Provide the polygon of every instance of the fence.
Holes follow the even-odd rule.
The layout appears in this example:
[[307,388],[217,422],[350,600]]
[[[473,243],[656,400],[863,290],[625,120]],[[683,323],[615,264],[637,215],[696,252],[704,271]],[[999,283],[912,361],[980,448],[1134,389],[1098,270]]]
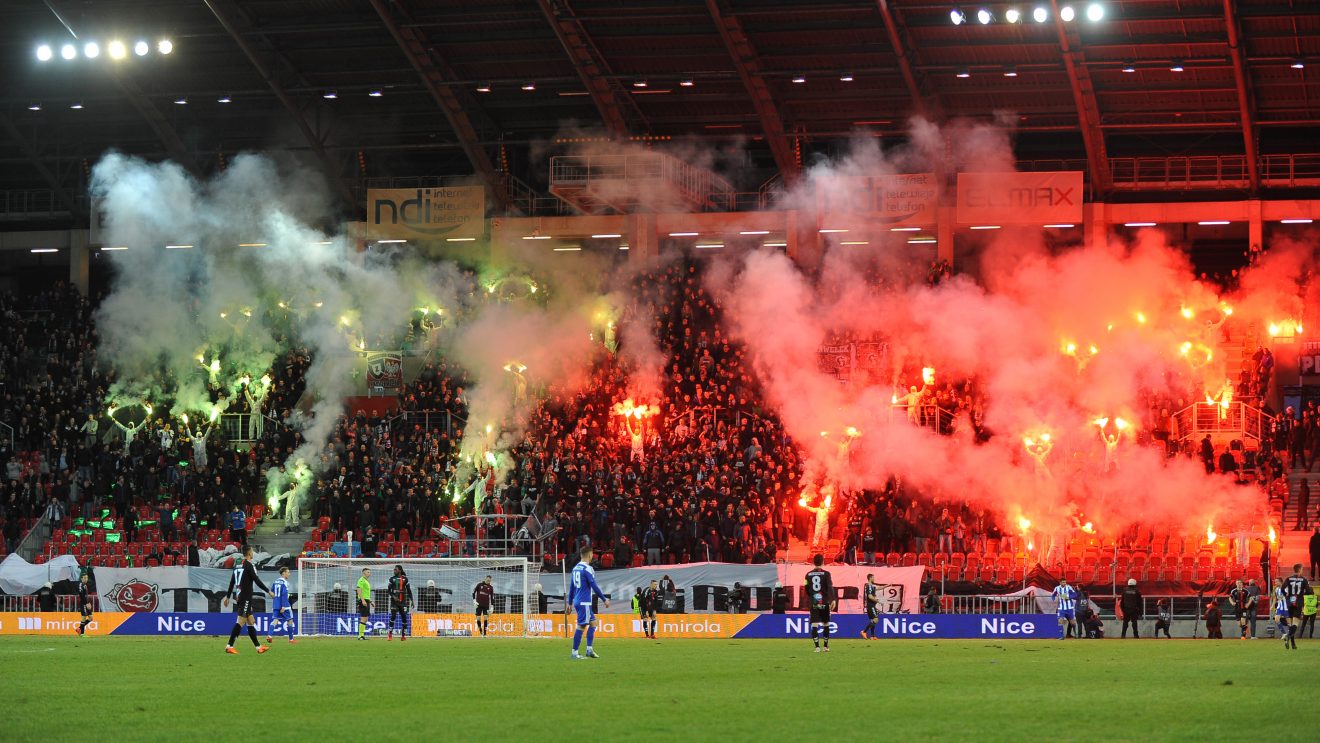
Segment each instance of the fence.
[[1204,435],[1235,434],[1261,441],[1271,429],[1273,418],[1259,409],[1241,402],[1232,402],[1226,407],[1218,403],[1208,402],[1197,402],[1175,413],[1179,436],[1184,439],[1199,437]]
[[[31,613],[41,612],[40,596],[34,595],[0,595],[0,612],[14,613],[18,612]],[[54,599],[55,603],[53,611],[62,612],[72,612],[79,611],[76,595],[55,595]]]
[[941,609],[946,613],[981,614],[1032,614],[1041,612],[1034,595],[1014,596],[974,595],[954,595],[952,596],[943,596],[941,600]]
[[441,410],[422,410],[420,411],[403,411],[387,420],[392,435],[398,432],[400,426],[408,424],[418,424],[427,431],[442,427],[447,435],[452,437],[455,431],[466,426],[467,420],[449,411]]

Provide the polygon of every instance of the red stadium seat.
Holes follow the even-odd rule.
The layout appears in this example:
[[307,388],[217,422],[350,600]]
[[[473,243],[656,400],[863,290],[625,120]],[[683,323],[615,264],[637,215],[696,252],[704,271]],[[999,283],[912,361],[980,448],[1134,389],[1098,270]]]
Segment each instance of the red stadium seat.
[[902,560],[902,555],[897,552],[889,552],[885,557],[885,564],[890,567],[896,567],[900,565]]
[[914,567],[917,563],[917,557],[915,553],[907,552],[902,555],[902,567]]
[[603,569],[610,569],[614,567],[614,558],[612,554],[608,552],[606,552],[601,555],[601,561]]

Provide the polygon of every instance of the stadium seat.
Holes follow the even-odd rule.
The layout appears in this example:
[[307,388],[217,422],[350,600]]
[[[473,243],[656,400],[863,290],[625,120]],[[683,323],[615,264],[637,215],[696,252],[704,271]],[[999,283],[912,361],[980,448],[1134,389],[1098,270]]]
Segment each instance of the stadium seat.
[[606,552],[601,555],[601,564],[604,569],[612,569],[614,566],[614,558],[612,553]]
[[885,557],[885,564],[890,567],[896,567],[900,565],[902,560],[902,555],[897,552],[889,552]]
[[907,552],[902,555],[902,567],[914,567],[917,563],[917,557],[915,553]]

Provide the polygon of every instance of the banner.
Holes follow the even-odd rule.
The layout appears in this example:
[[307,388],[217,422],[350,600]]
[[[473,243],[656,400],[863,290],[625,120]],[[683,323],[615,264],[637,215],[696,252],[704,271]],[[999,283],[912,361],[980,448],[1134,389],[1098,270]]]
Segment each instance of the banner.
[[855,362],[855,347],[853,343],[834,345],[823,345],[818,348],[817,356],[818,360],[818,369],[823,373],[833,375],[845,380],[850,378]]
[[845,176],[822,178],[817,183],[817,210],[823,223],[855,221],[849,217],[866,217],[865,221],[888,227],[907,225],[933,225],[936,221],[936,213],[939,191],[935,174],[931,173],[867,176]]
[[855,342],[855,349],[856,369],[870,371],[885,371],[889,369],[890,346],[887,342],[865,341]]
[[[875,629],[878,639],[1059,639],[1059,629],[1056,618],[1050,614],[1022,615],[948,614],[916,615],[901,614],[880,616]],[[805,614],[761,614],[734,636],[738,639],[763,639],[808,638],[810,634],[809,616]],[[869,620],[864,614],[833,614],[831,618],[831,635],[843,638],[857,638]]]
[[1083,173],[1079,171],[1058,171],[1054,172],[993,173],[958,173],[957,190],[957,222],[961,225],[1028,225],[1037,226],[1060,223],[1079,223],[1083,216]]
[[[1052,614],[892,614],[880,616],[875,629],[879,639],[1058,639],[1058,623]],[[701,639],[804,639],[810,636],[809,616],[804,613],[781,614],[658,615],[657,634],[662,638]],[[234,613],[97,613],[88,627],[88,636],[227,636],[234,624]],[[0,613],[0,635],[73,636],[80,621],[79,613]],[[473,614],[412,614],[412,633],[419,638],[465,630],[476,634]],[[642,638],[646,635],[639,616],[606,614],[599,617],[596,636],[613,639]],[[530,614],[528,634],[563,638],[576,628],[561,614]],[[830,633],[837,638],[856,638],[869,620],[864,614],[832,614]],[[522,614],[491,614],[489,632],[496,636],[519,636]],[[358,618],[355,614],[343,614],[334,625],[324,627],[331,636],[356,636]],[[257,635],[282,635],[283,622],[262,612],[256,615]],[[373,633],[385,633],[388,614],[376,613],[368,620]]]
[[431,240],[443,238],[481,238],[485,232],[485,188],[480,186],[444,187],[403,189],[369,189],[367,201],[367,235],[369,239],[398,239]]
[[367,354],[366,361],[366,384],[368,392],[378,390],[399,391],[403,386],[403,362],[401,352],[372,352]]

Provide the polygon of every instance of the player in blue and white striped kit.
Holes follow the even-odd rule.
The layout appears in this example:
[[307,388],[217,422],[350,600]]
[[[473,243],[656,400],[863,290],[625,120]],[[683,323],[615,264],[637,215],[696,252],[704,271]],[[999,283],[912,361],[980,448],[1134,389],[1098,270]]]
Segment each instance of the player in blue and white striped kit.
[[1072,632],[1075,625],[1077,592],[1068,583],[1065,579],[1061,579],[1059,584],[1052,593],[1052,597],[1056,601],[1057,609],[1057,615],[1061,633],[1060,639],[1066,639],[1068,634]]
[[[599,658],[592,648],[597,621],[592,611],[593,597],[599,597],[608,609],[609,603],[607,597],[601,592],[594,576],[594,571],[590,564],[593,556],[593,549],[589,545],[583,547],[580,552],[580,562],[573,568],[569,589],[570,603],[576,611],[577,628],[574,635],[572,658]],[[579,655],[579,649],[585,628],[586,634],[586,644],[585,655]]]
[[[273,607],[273,614],[268,631],[273,631],[276,622],[282,622],[287,632],[289,642],[295,645],[294,632],[295,627],[290,597],[290,589],[288,581],[289,568],[284,567],[279,570],[280,577],[272,583]],[[268,644],[273,642],[273,638],[268,633],[266,640]]]

